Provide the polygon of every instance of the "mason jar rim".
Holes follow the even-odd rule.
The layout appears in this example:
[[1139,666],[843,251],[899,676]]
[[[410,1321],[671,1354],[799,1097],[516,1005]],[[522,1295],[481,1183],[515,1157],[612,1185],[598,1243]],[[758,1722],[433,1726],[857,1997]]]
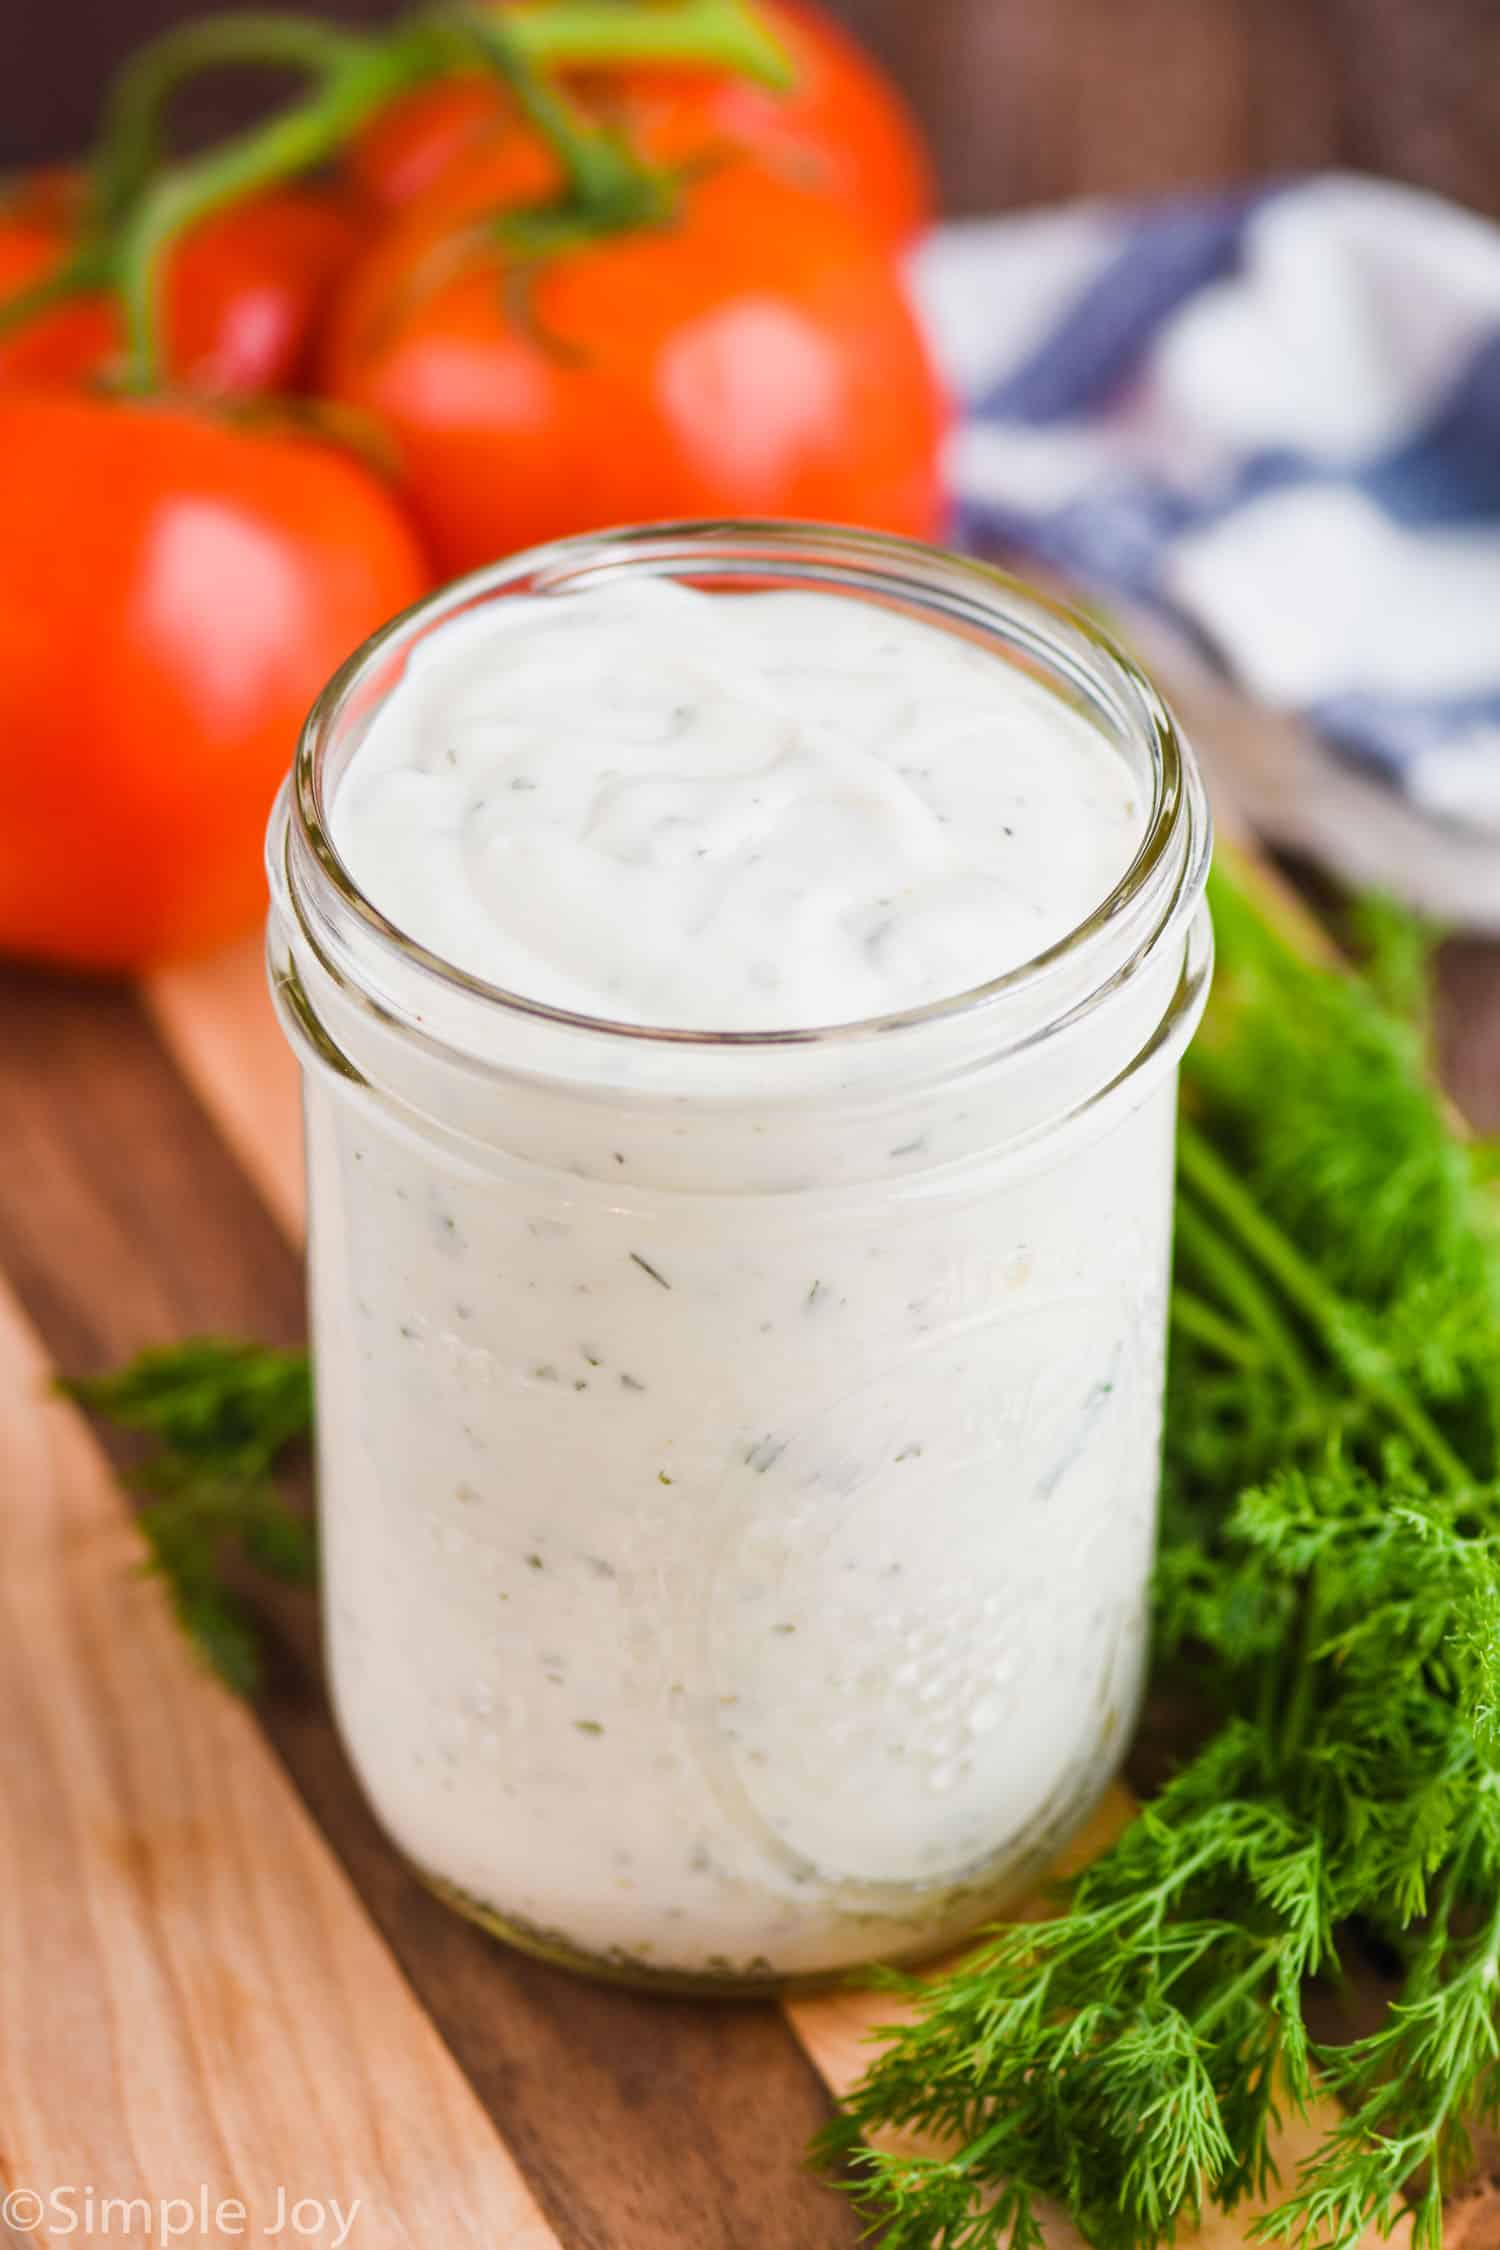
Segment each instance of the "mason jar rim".
[[[409,605],[366,639],[333,674],[303,723],[290,779],[267,835],[274,893],[286,895],[307,937],[321,952],[296,875],[307,873],[382,956],[461,999],[569,1033],[677,1050],[774,1050],[887,1038],[953,1019],[981,1017],[1029,994],[1103,944],[1123,916],[1161,894],[1142,952],[1198,901],[1209,859],[1209,823],[1193,756],[1152,682],[1094,618],[997,566],[906,538],[799,520],[685,519],[587,532],[529,548],[453,580]],[[1008,634],[1034,643],[1037,658],[1097,707],[1104,691],[1120,719],[1145,741],[1151,763],[1152,805],[1137,853],[1104,898],[1064,935],[1025,961],[976,984],[912,1007],[830,1024],[730,1030],[635,1023],[566,1008],[498,985],[444,958],[398,926],[360,887],[332,841],[324,784],[327,759],[351,704],[378,664],[429,628],[510,594],[557,594],[643,571],[700,583],[786,578],[864,599],[903,599],[939,630],[968,626],[1002,642]]]

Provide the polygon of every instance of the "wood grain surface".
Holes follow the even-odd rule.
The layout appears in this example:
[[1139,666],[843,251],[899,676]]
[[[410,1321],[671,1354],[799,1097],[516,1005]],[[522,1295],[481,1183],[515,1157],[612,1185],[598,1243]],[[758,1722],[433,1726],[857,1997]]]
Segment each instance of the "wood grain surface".
[[0,1585],[0,1989],[0,2107],[4,2185],[12,2193],[74,2196],[59,2216],[86,2214],[88,2195],[169,2200],[190,2214],[206,2185],[214,2208],[234,2198],[261,2232],[284,2203],[357,2214],[357,2242],[373,2250],[429,2239],[486,2250],[558,2250],[513,2159],[264,1743],[250,1711],[200,1678],[156,1586],[138,1572],[138,1545],[104,1460],[73,1409],[47,1397],[44,1350],[7,1294],[0,1293],[0,1488],[11,1496]]

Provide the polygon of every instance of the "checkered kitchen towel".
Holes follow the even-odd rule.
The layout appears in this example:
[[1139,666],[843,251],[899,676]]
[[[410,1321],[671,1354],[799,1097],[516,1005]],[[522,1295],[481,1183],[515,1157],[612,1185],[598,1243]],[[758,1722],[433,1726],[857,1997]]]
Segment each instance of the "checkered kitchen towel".
[[[1500,229],[1423,193],[1358,177],[1331,176],[1145,207],[1093,206],[948,227],[921,254],[917,282],[939,349],[966,409],[954,459],[961,537],[980,550],[1024,553],[1131,609],[1166,617],[1255,697],[1297,715],[1340,763],[1398,793],[1429,829],[1461,830],[1494,854],[1496,916],[1500,916]],[[1363,873],[1402,878],[1402,866],[1370,869],[1368,850],[1347,855]]]

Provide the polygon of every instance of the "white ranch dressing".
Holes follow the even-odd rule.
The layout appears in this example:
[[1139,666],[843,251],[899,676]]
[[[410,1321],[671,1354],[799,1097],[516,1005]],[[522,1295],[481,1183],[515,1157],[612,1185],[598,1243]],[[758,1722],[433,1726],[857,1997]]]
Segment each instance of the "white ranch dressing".
[[[807,1048],[754,1050],[707,1100],[661,1092],[678,1066],[669,1045],[567,1031],[572,1047],[611,1050],[593,1084],[534,1069],[536,1025],[495,1003],[492,1091],[351,1008],[293,934],[291,958],[324,1028],[371,1082],[310,1068],[306,1103],[329,1669],[343,1733],[378,1814],[413,1861],[462,1904],[526,1942],[634,1976],[748,1984],[931,1950],[958,1936],[1037,1870],[1097,1794],[1120,1755],[1139,1689],[1155,1506],[1170,1208],[1175,1040],[1141,1071],[1183,975],[1184,921],[1160,959],[1057,1048],[1027,1049],[1025,1086],[1005,1070],[912,1080],[883,1039],[851,1075],[800,1076]],[[726,1030],[846,1023],[958,994],[1032,958],[1087,919],[1127,868],[1146,822],[1139,783],[1106,734],[1014,661],[881,604],[818,592],[708,594],[647,577],[583,592],[507,597],[437,626],[420,641],[333,786],[330,831],[353,881],[395,926],[445,960],[526,998],[621,1022]],[[1019,1108],[1045,1120],[1121,1074],[1109,1099],[1053,1139],[1015,1133]]]
[[403,682],[378,713],[334,807],[333,838],[361,889],[401,928],[444,959],[524,997],[613,1021],[727,1031],[818,1026],[884,1015],[964,992],[1036,956],[1084,919],[1125,872],[1145,824],[1138,787],[1111,745],[1048,690],[985,650],[899,614],[829,594],[788,591],[717,597],[658,578],[559,596],[514,598],[437,630],[415,650]]

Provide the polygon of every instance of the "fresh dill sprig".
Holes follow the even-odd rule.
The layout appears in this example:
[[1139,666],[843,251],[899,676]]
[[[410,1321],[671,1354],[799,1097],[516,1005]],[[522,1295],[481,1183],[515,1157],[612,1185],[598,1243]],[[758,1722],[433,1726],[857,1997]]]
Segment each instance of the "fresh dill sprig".
[[1433,953],[1443,934],[1441,927],[1384,892],[1358,893],[1349,903],[1343,918],[1343,936],[1359,968],[1360,978],[1390,1015],[1426,1033],[1431,1013],[1431,966]]
[[[1056,1919],[1001,1930],[945,1977],[890,1980],[915,2003],[914,2021],[891,2028],[825,2141],[894,2250],[1039,2250],[1043,2199],[1061,2200],[1100,2250],[1153,2250],[1185,2217],[1276,2191],[1262,2236],[1349,2250],[1372,2224],[1389,2230],[1418,2180],[1416,2250],[1440,2250],[1442,2199],[1469,2159],[1466,2122],[1500,2118],[1500,1229],[1479,1158],[1453,1131],[1424,1074],[1424,1031],[1355,977],[1305,961],[1222,873],[1211,888],[1221,967],[1209,1018],[1185,1065],[1161,1550],[1156,1585],[1155,1687],[1202,1716],[1205,1736],[1115,1844],[1068,1888]],[[1303,2011],[1309,1978],[1342,1979],[1359,1932],[1376,1934],[1399,1966],[1400,1985],[1378,2029],[1340,2048],[1315,2047]],[[1293,2179],[1277,2181],[1272,2150],[1279,2109],[1306,2103],[1316,2076],[1347,2112]],[[1406,926],[1390,939],[1381,986],[1410,1004],[1422,991]],[[920,2131],[938,2150],[913,2156],[874,2145],[894,2128]]]
[[155,1442],[127,1474],[147,1498],[138,1518],[152,1570],[165,1584],[174,1612],[205,1663],[238,1692],[249,1695],[260,1682],[260,1650],[252,1620],[223,1573],[231,1549],[260,1571],[299,1584],[315,1575],[312,1526],[289,1506],[276,1485],[274,1472],[283,1455],[305,1438],[312,1418],[307,1355],[203,1338],[144,1354],[102,1378],[65,1380],[61,1390],[90,1411]]

